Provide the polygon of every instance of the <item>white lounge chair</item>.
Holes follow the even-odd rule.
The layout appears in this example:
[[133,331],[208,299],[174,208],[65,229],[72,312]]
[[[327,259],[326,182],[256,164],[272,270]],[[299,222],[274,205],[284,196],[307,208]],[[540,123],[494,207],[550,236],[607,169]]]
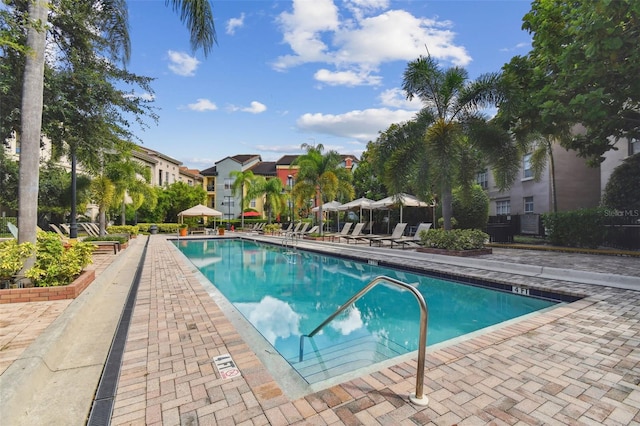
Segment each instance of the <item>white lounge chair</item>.
[[363,233],[362,235],[362,230],[365,225],[365,223],[358,223],[354,228],[351,234],[346,234],[340,237],[346,239],[348,245],[350,240],[355,242],[353,243],[357,243],[357,241],[362,239]]
[[378,246],[382,246],[383,243],[393,240],[401,238],[407,225],[406,223],[397,223],[391,235],[390,236],[368,235],[364,235],[361,239],[368,241],[371,247],[375,242]]
[[423,231],[428,231],[431,227],[433,223],[420,223],[417,228],[413,236],[409,237],[401,237],[397,239],[391,239],[391,247],[395,245],[401,245],[403,249],[407,247],[411,247],[413,248],[420,247],[419,243],[421,239],[419,234]]
[[330,238],[332,242],[333,241],[337,238],[340,242],[340,238],[348,234],[351,229],[351,227],[353,224],[352,222],[348,222],[346,223],[345,223],[342,229],[339,233],[327,233],[323,235],[326,238]]

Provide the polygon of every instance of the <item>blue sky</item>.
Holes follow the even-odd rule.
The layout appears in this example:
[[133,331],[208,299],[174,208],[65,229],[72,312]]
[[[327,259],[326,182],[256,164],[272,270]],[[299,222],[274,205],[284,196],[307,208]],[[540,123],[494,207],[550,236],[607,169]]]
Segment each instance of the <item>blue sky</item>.
[[191,168],[205,169],[227,156],[239,154],[260,154],[264,161],[273,161],[285,154],[301,153],[301,143],[322,144],[343,154],[360,155],[366,148],[366,144],[393,123],[407,121],[420,109],[421,104],[407,102],[401,89],[402,75],[407,63],[426,53],[425,45],[443,67],[459,65],[467,69],[471,78],[497,70],[513,56],[526,54],[530,48],[531,36],[521,29],[522,18],[530,9],[530,2],[517,0],[431,1],[352,0],[348,1],[316,0],[274,1],[230,0],[213,2],[218,44],[206,59],[201,51],[194,52],[190,49],[188,32],[175,13],[161,0],[128,0],[132,54],[128,70],[154,79],[154,104],[159,110],[158,125],[148,119],[149,128],[143,131],[133,128],[143,145],[175,158]]

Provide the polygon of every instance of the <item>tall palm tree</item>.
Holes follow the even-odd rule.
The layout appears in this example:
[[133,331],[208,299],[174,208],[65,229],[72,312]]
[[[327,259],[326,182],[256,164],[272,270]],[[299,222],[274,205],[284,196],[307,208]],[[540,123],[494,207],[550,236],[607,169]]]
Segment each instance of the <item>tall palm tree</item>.
[[404,158],[415,165],[416,175],[425,178],[421,184],[440,193],[445,230],[451,229],[452,206],[452,188],[457,184],[469,187],[482,160],[493,166],[496,180],[501,189],[507,188],[515,178],[519,164],[518,150],[507,132],[489,122],[482,114],[482,109],[496,104],[501,95],[499,74],[486,74],[471,82],[465,69],[457,67],[442,70],[431,56],[422,56],[408,64],[404,73],[403,87],[408,99],[419,98],[424,106],[419,118],[427,125],[420,142],[421,149],[413,152],[405,152]]
[[267,212],[268,219],[268,223],[271,223],[272,217],[272,213],[276,215],[284,211],[286,207],[287,198],[282,181],[278,178],[270,178],[268,179],[263,176],[255,176],[249,186],[246,198],[250,199],[258,197],[264,197],[264,207]]
[[107,209],[112,203],[116,194],[116,187],[110,179],[104,175],[93,178],[91,185],[91,194],[94,201],[98,206],[98,212],[100,228],[100,235],[105,235],[106,211]]
[[[149,186],[151,179],[151,173],[149,168],[127,156],[121,156],[117,161],[108,163],[105,168],[105,175],[112,181],[115,186],[114,205],[120,207],[121,213],[121,225],[125,225],[126,207],[126,202],[127,196],[130,196],[133,203],[137,205],[136,210],[144,201],[144,195],[151,191],[143,186]],[[104,224],[100,222],[100,234],[103,235],[104,231]],[[135,194],[135,200],[132,198]]]
[[334,199],[338,196],[349,200],[353,199],[355,191],[351,183],[351,176],[348,170],[340,166],[342,159],[341,155],[333,150],[323,153],[324,148],[323,144],[312,145],[304,143],[300,148],[306,150],[306,154],[301,155],[294,160],[293,164],[298,166],[297,182],[294,188],[295,193],[299,196],[306,196],[315,200],[315,204],[319,207],[319,213],[320,233],[323,234],[323,214],[322,207],[323,203]]
[[232,171],[230,175],[234,180],[231,186],[232,191],[233,195],[237,197],[239,196],[241,200],[241,228],[245,229],[244,228],[244,219],[245,199],[245,188],[247,188],[251,185],[254,180],[255,176],[251,170],[244,171]]
[[[19,175],[20,180],[18,210],[19,232],[18,238],[20,242],[36,242],[38,185],[39,173],[40,143],[42,122],[45,52],[47,33],[48,13],[52,4],[50,0],[35,0],[29,2],[28,11],[27,44],[28,52],[25,64],[22,94],[21,117],[21,130],[18,137],[21,146]],[[206,57],[216,41],[213,16],[209,0],[165,0],[165,5],[171,5],[189,29],[192,48],[197,49],[202,48]],[[123,48],[123,60],[129,61],[129,38],[126,30],[127,6],[124,0],[101,1],[100,10],[112,12],[113,23],[118,27],[115,31],[121,37],[119,45]],[[32,258],[27,260],[24,268],[29,268],[36,259]]]

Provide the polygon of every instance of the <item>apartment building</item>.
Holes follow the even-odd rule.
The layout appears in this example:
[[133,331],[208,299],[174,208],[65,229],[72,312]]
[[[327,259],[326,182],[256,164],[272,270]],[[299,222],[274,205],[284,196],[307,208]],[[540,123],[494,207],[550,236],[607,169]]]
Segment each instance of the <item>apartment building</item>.
[[199,185],[203,185],[203,177],[198,170],[193,169],[189,169],[183,165],[183,163],[173,158],[154,150],[138,145],[136,150],[133,153],[133,158],[140,162],[150,169],[151,180],[150,184],[154,186],[165,187],[176,182],[183,182],[191,186]]
[[[611,150],[605,154],[605,160],[599,167],[589,167],[583,158],[579,157],[576,151],[567,150],[556,143],[552,148],[555,167],[555,181],[557,205],[557,211],[567,211],[576,209],[597,207],[600,203],[602,193],[614,169],[626,158],[640,151],[640,143],[636,140],[628,141],[618,141],[617,151]],[[499,191],[489,170],[485,170],[477,174],[477,181],[486,191],[490,200],[490,216],[501,216],[507,219],[515,215],[519,216],[520,232],[535,234],[540,232],[538,219],[540,214],[553,211],[553,199],[551,170],[548,163],[540,179],[536,181],[533,176],[529,153],[523,157],[518,177],[509,190]]]

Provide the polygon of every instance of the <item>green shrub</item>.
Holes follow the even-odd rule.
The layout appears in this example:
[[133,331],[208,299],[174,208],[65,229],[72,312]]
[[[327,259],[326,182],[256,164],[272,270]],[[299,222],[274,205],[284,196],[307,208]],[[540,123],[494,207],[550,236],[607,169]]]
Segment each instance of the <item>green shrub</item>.
[[66,248],[59,236],[53,233],[45,232],[38,232],[37,236],[36,253],[36,260],[34,266],[25,273],[26,277],[31,279],[35,287],[61,286],[68,285],[81,273],[84,268],[92,262],[92,254],[95,247],[91,243],[77,242],[72,243]]
[[489,199],[487,195],[480,185],[474,185],[466,196],[460,188],[454,190],[452,203],[453,213],[457,221],[456,228],[465,229],[485,229],[488,223],[489,211]]
[[441,229],[430,229],[432,230],[420,232],[420,237],[422,244],[426,247],[450,250],[465,250],[480,249],[484,247],[485,242],[489,240],[489,235],[477,229],[455,229],[448,231]]
[[107,232],[111,234],[121,234],[138,235],[140,231],[140,227],[137,225],[113,225],[115,226],[110,226],[107,228]]
[[605,240],[607,232],[604,225],[605,221],[605,210],[600,208],[593,208],[591,209],[581,209],[572,211],[543,214],[542,218],[549,241],[554,245],[572,247],[598,248]]
[[268,224],[264,226],[264,232],[265,234],[276,233],[280,232],[282,229],[280,224]]
[[20,244],[19,245],[16,239],[7,240],[7,241],[0,242],[0,280],[5,280],[10,279],[21,270],[26,259],[34,253],[34,244],[27,242]]
[[622,164],[615,168],[605,188],[602,204],[608,208],[623,211],[633,211],[637,215],[640,210],[640,152],[624,160]]
[[82,240],[85,242],[100,241],[116,241],[120,243],[120,244],[124,244],[128,242],[128,240],[125,236],[115,235],[106,235],[101,237],[97,236],[96,237],[92,236],[86,237]]

